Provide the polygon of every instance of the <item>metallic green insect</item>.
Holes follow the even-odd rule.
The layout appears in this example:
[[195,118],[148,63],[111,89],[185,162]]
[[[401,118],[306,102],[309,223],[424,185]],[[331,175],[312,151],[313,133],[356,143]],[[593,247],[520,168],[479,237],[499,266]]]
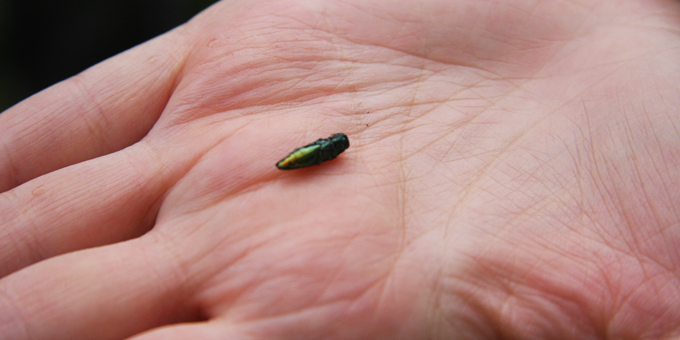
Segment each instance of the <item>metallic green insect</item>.
[[276,164],[277,168],[283,170],[288,170],[318,165],[325,161],[331,160],[335,158],[346,149],[349,148],[349,141],[347,136],[342,133],[337,133],[325,139],[320,139],[315,142],[297,149]]

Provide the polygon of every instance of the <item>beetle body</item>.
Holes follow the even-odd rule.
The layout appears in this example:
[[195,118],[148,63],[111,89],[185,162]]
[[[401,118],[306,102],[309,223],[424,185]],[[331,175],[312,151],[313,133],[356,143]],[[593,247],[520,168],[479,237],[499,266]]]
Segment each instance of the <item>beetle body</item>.
[[325,139],[320,139],[315,142],[297,149],[276,164],[277,168],[283,170],[288,170],[318,165],[325,161],[332,160],[349,147],[349,141],[346,135],[342,133],[337,133]]

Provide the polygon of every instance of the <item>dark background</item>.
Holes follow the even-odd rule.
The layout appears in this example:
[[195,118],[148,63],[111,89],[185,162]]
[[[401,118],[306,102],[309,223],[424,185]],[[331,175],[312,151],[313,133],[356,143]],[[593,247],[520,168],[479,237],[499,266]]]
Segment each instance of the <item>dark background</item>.
[[97,63],[165,32],[185,22],[217,0],[0,0],[0,112],[29,96],[53,84],[76,74]]

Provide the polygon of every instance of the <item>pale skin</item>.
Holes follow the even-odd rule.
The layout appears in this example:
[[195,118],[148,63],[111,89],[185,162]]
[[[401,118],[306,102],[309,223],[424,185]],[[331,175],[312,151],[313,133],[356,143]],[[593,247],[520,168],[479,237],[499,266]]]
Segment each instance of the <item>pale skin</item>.
[[[680,2],[667,0],[609,0],[249,1],[221,1],[179,28],[110,59],[29,98],[0,115],[0,333],[3,339],[197,339],[201,340],[358,339],[680,339],[680,307]],[[348,135],[352,146],[336,159],[316,167],[283,172],[274,164],[294,149],[340,131]]]

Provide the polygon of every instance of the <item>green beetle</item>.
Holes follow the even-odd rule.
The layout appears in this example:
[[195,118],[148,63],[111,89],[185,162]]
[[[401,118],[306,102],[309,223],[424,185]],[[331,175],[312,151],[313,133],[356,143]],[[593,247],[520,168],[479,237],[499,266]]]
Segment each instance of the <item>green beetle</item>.
[[342,133],[337,133],[325,139],[320,139],[315,142],[297,149],[292,152],[287,156],[276,164],[277,168],[281,170],[288,170],[318,165],[325,161],[332,160],[349,147],[349,141],[347,136]]

